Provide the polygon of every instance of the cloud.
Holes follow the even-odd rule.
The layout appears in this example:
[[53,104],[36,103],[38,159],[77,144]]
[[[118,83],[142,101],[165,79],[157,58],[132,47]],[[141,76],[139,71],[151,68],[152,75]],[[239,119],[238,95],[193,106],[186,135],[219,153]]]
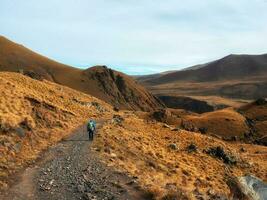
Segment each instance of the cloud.
[[263,0],[239,0],[235,1],[225,0],[188,0],[184,2],[173,0],[162,1],[158,0],[135,1],[131,0],[55,0],[39,1],[29,0],[25,1],[15,0],[0,0],[0,21],[1,27],[0,34],[4,35],[15,41],[23,44],[40,53],[64,63],[84,67],[95,64],[106,64],[128,73],[148,73],[181,68],[213,60],[232,53],[244,53],[255,54],[266,53],[267,46],[266,39],[267,30],[266,26],[267,12],[267,3]]

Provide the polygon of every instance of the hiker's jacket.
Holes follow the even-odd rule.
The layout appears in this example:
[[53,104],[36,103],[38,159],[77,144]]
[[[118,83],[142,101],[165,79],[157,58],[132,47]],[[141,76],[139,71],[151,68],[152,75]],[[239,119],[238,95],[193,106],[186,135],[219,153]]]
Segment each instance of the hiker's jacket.
[[92,131],[95,131],[96,127],[96,125],[94,121],[89,121],[87,125],[87,130],[90,131],[88,130]]

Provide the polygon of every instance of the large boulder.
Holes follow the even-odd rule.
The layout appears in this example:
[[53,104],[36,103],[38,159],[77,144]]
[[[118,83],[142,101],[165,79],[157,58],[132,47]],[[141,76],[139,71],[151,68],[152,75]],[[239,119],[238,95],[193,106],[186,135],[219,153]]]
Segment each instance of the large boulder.
[[251,175],[249,175],[247,176],[239,177],[238,179],[240,186],[241,191],[252,200],[266,200],[267,198],[267,183],[265,183],[261,180],[258,178]]

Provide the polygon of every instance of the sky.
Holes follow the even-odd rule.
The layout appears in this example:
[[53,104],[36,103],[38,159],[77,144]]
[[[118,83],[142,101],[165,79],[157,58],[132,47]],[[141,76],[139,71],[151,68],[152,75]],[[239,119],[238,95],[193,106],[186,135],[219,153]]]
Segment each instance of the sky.
[[106,65],[114,69],[122,71],[128,74],[148,74],[171,70],[176,70],[211,61],[232,54],[260,54],[267,53],[267,0],[156,0],[47,0],[43,1],[31,0],[0,0],[0,34],[41,54],[63,63],[82,68],[87,68],[94,65]]

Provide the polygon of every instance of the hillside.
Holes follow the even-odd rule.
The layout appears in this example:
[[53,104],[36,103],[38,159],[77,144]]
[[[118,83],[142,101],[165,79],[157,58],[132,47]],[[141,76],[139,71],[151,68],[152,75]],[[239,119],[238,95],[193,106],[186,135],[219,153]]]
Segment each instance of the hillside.
[[0,72],[0,150],[0,186],[8,175],[12,174],[35,159],[41,151],[45,149],[52,144],[57,142],[72,132],[78,125],[82,125],[89,118],[99,118],[108,117],[112,109],[109,105],[93,97],[66,87],[47,81],[38,81],[16,73],[4,72]]
[[204,82],[216,81],[225,80],[231,80],[242,79],[248,77],[253,77],[258,76],[267,75],[267,53],[262,55],[230,55],[223,58],[206,64],[200,65],[195,66],[190,68],[190,67],[180,71],[176,71],[169,73],[161,75],[163,76],[153,78],[145,81],[149,84],[162,84],[169,83],[177,81],[181,81]]
[[256,142],[267,146],[267,100],[265,99],[259,99],[251,103],[245,105],[239,108],[238,111],[239,112],[247,118],[248,124],[251,129],[250,135],[251,134],[252,136],[256,136]]
[[[165,199],[182,197],[186,199],[203,199],[229,198],[234,195],[235,189],[228,181],[247,174],[252,174],[266,181],[266,147],[238,142],[228,142],[194,130],[185,130],[150,120],[146,116],[150,113],[129,111],[114,112],[111,106],[96,98],[55,83],[45,80],[39,81],[17,73],[0,72],[0,89],[1,87],[0,106],[0,177],[1,189],[5,186],[12,174],[31,164],[39,157],[41,161],[36,167],[25,170],[26,175],[31,170],[40,170],[31,180],[37,180],[35,187],[37,195],[54,196],[61,197],[63,192],[69,195],[80,195],[86,194],[87,199],[91,198],[80,185],[82,180],[86,187],[97,184],[97,188],[91,188],[87,190],[102,197],[108,194],[111,186],[126,195],[122,188],[133,188],[129,191],[141,192],[145,191],[146,199]],[[205,123],[208,127],[208,131],[224,134],[243,133],[242,126],[246,128],[245,117],[233,110],[229,109],[199,115],[184,111],[174,110],[179,118],[191,120],[195,123]],[[103,123],[97,131],[95,140],[91,145],[86,139],[86,133],[83,128],[75,129],[89,118],[99,119]],[[240,108],[246,117],[261,119],[265,118],[265,101],[260,101],[253,104]],[[47,152],[48,156],[43,158],[40,152],[69,135],[71,133],[75,133],[70,139],[53,147]],[[128,176],[124,185],[114,180],[117,176]],[[113,177],[110,185],[105,174],[110,169],[108,176]],[[103,163],[109,167],[103,169]],[[81,191],[79,194],[71,191]],[[263,111],[258,114],[258,109]],[[73,181],[78,184],[73,186]],[[104,162],[99,163],[99,159]],[[221,126],[222,122],[226,123]]]
[[245,135],[249,134],[250,130],[245,117],[240,114],[231,108],[227,108],[221,110],[205,113],[198,116],[194,116],[190,115],[185,116],[182,121],[182,127],[187,130],[199,130],[204,134],[209,134],[219,136],[220,138],[227,139],[231,139],[236,138],[236,140],[244,139]]
[[161,78],[159,77],[172,73],[179,71],[177,70],[171,70],[169,71],[165,71],[161,73],[158,73],[146,75],[138,75],[132,76],[138,81],[144,82],[147,81],[152,80],[157,78]]
[[[252,174],[267,181],[266,172],[266,167],[267,162],[266,155],[267,147],[248,144],[226,142],[214,137],[191,131],[173,129],[174,127],[169,127],[161,123],[149,122],[139,117],[133,113],[128,113],[121,116],[121,120],[111,120],[106,122],[101,133],[94,144],[94,146],[104,158],[109,165],[128,173],[136,178],[136,182],[140,184],[146,190],[150,193],[151,199],[188,199],[192,200],[201,199],[231,199],[237,191],[230,183],[233,178],[243,176],[246,174]],[[221,151],[217,155],[215,151]]]
[[149,78],[149,76],[139,77],[137,80],[148,88],[153,94],[171,94],[193,96],[220,96],[228,98],[249,99],[255,99],[267,96],[267,54],[261,55],[230,55],[218,60],[205,64],[199,65],[163,75],[154,75]]
[[99,66],[82,70],[61,64],[38,54],[30,50],[3,37],[0,37],[0,71],[4,71],[19,72],[39,80],[44,79],[58,83],[88,94],[92,95],[120,108],[125,109],[152,110],[162,105],[161,103],[141,86],[139,85],[127,75],[111,70],[104,66]]
[[[204,102],[193,100],[191,99],[187,100],[183,97],[178,97],[167,101],[178,101],[179,105],[183,105],[184,109],[169,109],[171,108],[157,110],[149,114],[139,115],[148,120],[153,120],[165,123],[169,125],[174,125],[178,129],[183,129],[188,131],[192,131],[213,136],[224,140],[239,141],[263,145],[267,146],[267,133],[266,135],[267,127],[267,101],[264,99],[259,99],[253,102],[245,104],[239,107],[234,108],[232,107],[223,108],[216,110],[208,110],[214,108]],[[196,112],[201,111],[199,114]],[[185,101],[181,103],[180,101]]]

